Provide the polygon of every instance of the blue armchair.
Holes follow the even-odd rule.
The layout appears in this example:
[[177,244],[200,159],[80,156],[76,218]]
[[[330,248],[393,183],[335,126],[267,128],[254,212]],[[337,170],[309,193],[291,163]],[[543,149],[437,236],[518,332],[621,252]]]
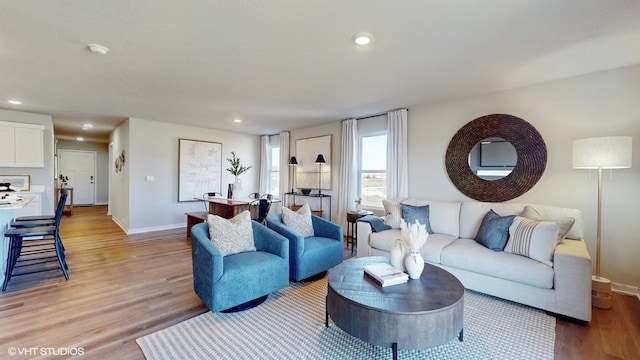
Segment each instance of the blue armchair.
[[245,252],[223,256],[210,240],[208,224],[204,222],[193,226],[191,230],[193,279],[195,292],[212,312],[225,311],[229,312],[242,310],[261,304],[271,293],[289,285],[288,240],[261,224],[252,221],[254,244],[257,251]]
[[341,263],[343,259],[343,230],[341,226],[320,217],[312,215],[312,223],[314,230],[314,236],[306,238],[290,228],[283,223],[281,214],[274,214],[267,217],[266,221],[269,228],[274,230],[285,237],[289,240],[289,249],[290,279],[296,281],[300,281],[321,273]]

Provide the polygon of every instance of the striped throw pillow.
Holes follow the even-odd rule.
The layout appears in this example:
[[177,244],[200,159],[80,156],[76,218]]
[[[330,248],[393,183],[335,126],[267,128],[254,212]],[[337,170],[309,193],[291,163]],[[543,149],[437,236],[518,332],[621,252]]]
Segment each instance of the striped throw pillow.
[[558,233],[560,228],[560,224],[555,222],[539,221],[516,216],[509,228],[509,239],[504,249],[505,252],[521,255],[543,263],[549,266],[553,266],[553,256],[558,240]]

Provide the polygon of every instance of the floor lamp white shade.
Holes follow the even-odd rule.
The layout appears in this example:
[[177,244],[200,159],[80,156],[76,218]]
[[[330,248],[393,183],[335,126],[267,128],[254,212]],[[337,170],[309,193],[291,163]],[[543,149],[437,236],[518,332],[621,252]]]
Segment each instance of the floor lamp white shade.
[[611,136],[609,137],[601,137],[576,140],[573,143],[573,168],[578,169],[610,169],[631,168],[632,164],[632,137],[626,136]]
[[630,168],[632,164],[632,138],[627,136],[611,136],[609,137],[601,137],[576,140],[573,143],[573,168],[578,169],[598,169],[598,194],[596,250],[596,274],[592,284],[592,298],[595,306],[605,308],[610,308],[610,294],[611,282],[607,279],[600,277],[602,202],[602,169],[615,169]]

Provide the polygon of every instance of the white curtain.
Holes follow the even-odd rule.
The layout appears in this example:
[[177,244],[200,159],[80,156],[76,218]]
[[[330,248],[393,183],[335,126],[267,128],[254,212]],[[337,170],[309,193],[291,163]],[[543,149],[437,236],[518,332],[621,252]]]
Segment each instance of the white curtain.
[[260,157],[259,190],[259,194],[269,193],[271,186],[270,172],[271,166],[270,159],[270,155],[269,136],[264,134],[261,138]]
[[346,228],[346,222],[347,212],[355,206],[355,200],[357,196],[358,156],[358,144],[357,119],[348,119],[342,121],[342,131],[341,158],[339,171],[338,202],[338,218],[342,225]]
[[284,199],[284,193],[289,192],[293,186],[293,184],[290,184],[290,168],[292,168],[288,165],[290,158],[290,133],[286,131],[281,131],[279,140],[280,156],[279,168],[280,172],[279,194],[272,194],[275,196],[279,196],[280,199]]
[[387,182],[386,195],[388,199],[399,197],[408,197],[408,170],[407,147],[407,119],[408,109],[400,109],[388,112],[387,117],[388,130],[387,153]]

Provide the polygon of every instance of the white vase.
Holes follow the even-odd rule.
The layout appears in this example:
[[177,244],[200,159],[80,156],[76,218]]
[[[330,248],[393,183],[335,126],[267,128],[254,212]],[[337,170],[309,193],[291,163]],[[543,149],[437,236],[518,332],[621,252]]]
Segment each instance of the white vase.
[[390,251],[390,262],[393,267],[401,271],[405,271],[405,267],[404,263],[405,253],[404,247],[402,246],[402,242],[400,239],[396,239],[396,244]]
[[241,197],[242,187],[241,181],[239,177],[237,176],[236,175],[235,180],[233,187],[233,192],[232,197],[233,199],[237,199]]
[[358,203],[356,203],[355,210],[356,208],[356,212],[361,212],[362,210],[362,204]]
[[410,279],[419,279],[424,268],[424,260],[420,253],[412,253],[407,254],[404,260],[405,267]]

